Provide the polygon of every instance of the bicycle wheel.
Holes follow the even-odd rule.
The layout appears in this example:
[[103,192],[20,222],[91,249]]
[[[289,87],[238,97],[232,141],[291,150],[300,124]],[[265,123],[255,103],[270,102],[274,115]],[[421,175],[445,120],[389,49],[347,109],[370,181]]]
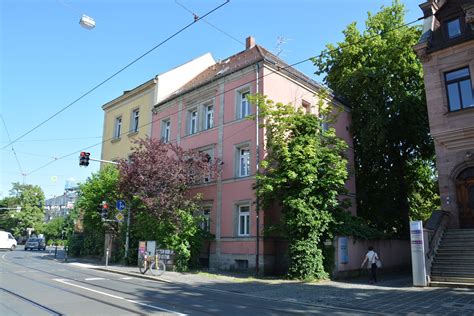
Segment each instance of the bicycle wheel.
[[141,274],[145,274],[148,268],[147,267],[147,263],[141,255],[138,260],[138,264],[139,270]]
[[163,262],[159,261],[155,261],[151,264],[150,269],[151,273],[156,276],[160,276],[161,275],[165,272],[166,268],[165,264]]

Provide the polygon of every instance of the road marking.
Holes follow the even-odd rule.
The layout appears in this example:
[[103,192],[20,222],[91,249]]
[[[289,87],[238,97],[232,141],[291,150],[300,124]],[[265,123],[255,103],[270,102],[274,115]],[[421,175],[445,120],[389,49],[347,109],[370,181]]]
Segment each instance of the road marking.
[[103,280],[105,280],[105,278],[95,277],[92,278],[85,278],[86,281]]
[[185,314],[170,310],[160,307],[148,304],[133,300],[127,299],[123,297],[96,290],[82,286],[71,283],[63,279],[52,279],[55,281],[71,286],[79,288],[96,293],[100,294],[117,299],[127,301],[127,302],[139,305],[166,312],[181,316],[187,316],[187,314]]
[[134,278],[131,277],[123,277],[119,279],[125,280],[129,280]]

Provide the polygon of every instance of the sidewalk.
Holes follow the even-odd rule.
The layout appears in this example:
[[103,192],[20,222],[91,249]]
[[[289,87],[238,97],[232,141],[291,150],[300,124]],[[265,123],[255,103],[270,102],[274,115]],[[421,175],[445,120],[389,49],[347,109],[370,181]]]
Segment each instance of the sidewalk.
[[272,300],[285,301],[300,304],[309,304],[319,306],[344,308],[378,314],[421,315],[474,315],[474,291],[470,289],[458,288],[419,288],[411,286],[411,275],[404,274],[381,276],[381,281],[374,285],[367,284],[367,280],[362,278],[343,281],[300,282],[281,279],[266,279],[206,273],[192,273],[166,272],[161,276],[155,277],[148,274],[144,276],[140,274],[137,267],[131,267],[112,265],[107,268],[101,264],[75,259],[68,263],[81,267],[117,273],[140,278],[145,278],[168,283],[179,284],[183,286],[197,287],[211,291],[225,291],[236,295],[258,297]]

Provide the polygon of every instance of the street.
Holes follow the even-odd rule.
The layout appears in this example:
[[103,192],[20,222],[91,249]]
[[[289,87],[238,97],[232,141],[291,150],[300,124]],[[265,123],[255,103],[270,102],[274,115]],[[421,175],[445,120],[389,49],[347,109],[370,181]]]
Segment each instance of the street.
[[128,315],[132,314],[145,315],[244,315],[306,315],[310,314],[357,315],[367,314],[362,311],[343,308],[320,307],[302,304],[265,299],[228,291],[219,291],[201,287],[193,287],[138,278],[82,268],[51,260],[48,252],[34,251],[24,251],[20,248],[11,252],[1,252],[0,279],[0,315]]

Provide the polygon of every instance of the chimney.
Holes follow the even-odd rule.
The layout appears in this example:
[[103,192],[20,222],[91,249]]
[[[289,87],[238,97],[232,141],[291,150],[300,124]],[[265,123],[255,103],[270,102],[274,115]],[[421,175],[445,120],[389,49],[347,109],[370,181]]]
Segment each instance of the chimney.
[[253,48],[255,45],[255,38],[251,36],[250,36],[246,38],[246,50]]

